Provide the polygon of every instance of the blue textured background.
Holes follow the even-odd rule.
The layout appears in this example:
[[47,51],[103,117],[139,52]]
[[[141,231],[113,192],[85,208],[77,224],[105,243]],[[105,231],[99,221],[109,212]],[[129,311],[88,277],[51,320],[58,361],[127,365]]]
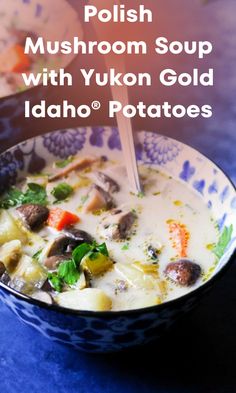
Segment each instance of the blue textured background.
[[[65,347],[52,343],[19,322],[4,306],[0,303],[0,392],[9,393],[50,393],[74,392],[99,393],[137,392],[148,393],[232,393],[236,391],[236,315],[235,311],[236,299],[235,283],[236,279],[236,267],[235,262],[223,279],[195,311],[180,322],[160,341],[151,346],[130,352],[103,356],[82,354]],[[155,129],[184,141],[199,149],[223,167],[236,183],[236,132],[235,128],[236,112],[235,96],[236,86],[236,4],[235,0],[216,0],[202,10],[198,0],[166,0],[166,4],[173,8],[173,12],[170,16],[171,24],[185,27],[186,36],[213,40],[216,48],[210,60],[216,70],[216,80],[215,87],[211,89],[195,89],[193,95],[183,90],[178,90],[178,100],[183,101],[209,101],[214,107],[215,114],[212,119],[199,122],[186,120],[177,122],[135,122],[137,128]],[[33,122],[23,125],[21,138],[34,134],[37,126],[37,133],[69,124],[66,122]],[[151,103],[164,93],[154,89],[141,92],[147,102]],[[108,123],[108,119],[99,116],[91,120],[91,124]],[[144,3],[158,8],[165,0],[155,1],[148,0]],[[56,90],[51,95],[52,102],[61,93]],[[76,7],[80,7],[83,1],[72,1]],[[156,66],[154,61],[149,63],[150,70]],[[80,63],[74,63],[74,72],[79,67]],[[5,140],[5,146],[9,146],[13,141]],[[135,98],[141,91],[130,94]]]

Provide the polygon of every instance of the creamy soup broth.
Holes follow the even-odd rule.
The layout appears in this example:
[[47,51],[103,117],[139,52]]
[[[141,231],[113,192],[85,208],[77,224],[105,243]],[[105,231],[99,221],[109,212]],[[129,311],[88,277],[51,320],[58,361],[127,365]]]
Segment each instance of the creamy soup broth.
[[[22,205],[18,202],[13,206],[3,206],[2,215],[9,214],[22,235],[12,239],[8,235],[4,240],[4,227],[0,240],[5,241],[1,248],[0,259],[3,266],[3,279],[8,280],[8,285],[40,300],[74,309],[103,310],[121,310],[134,309],[156,305],[180,297],[201,285],[215,262],[213,248],[219,238],[218,228],[209,210],[200,197],[183,183],[152,167],[141,165],[139,167],[144,192],[137,195],[130,191],[125,169],[121,162],[92,158],[75,157],[49,166],[38,176],[29,176],[16,186],[26,195],[28,184],[36,184],[46,192],[47,204],[43,203],[44,215],[40,222],[33,225],[29,222],[28,205],[37,205],[37,200]],[[52,251],[53,242],[61,236],[69,237],[74,230],[84,231],[90,238],[77,240],[66,248]],[[59,229],[52,219],[50,211],[71,212],[77,219]],[[21,249],[19,259],[12,268],[6,258],[6,247],[16,239],[18,239],[17,247]],[[43,271],[35,277],[23,273],[25,268],[19,269],[23,255],[27,255],[30,263],[36,264]],[[82,244],[90,244],[87,254],[83,255],[79,249],[78,253],[84,256],[81,260],[73,257],[73,251]],[[74,263],[71,276],[64,271]],[[105,243],[101,253],[99,247]],[[62,183],[67,191],[63,192]]]

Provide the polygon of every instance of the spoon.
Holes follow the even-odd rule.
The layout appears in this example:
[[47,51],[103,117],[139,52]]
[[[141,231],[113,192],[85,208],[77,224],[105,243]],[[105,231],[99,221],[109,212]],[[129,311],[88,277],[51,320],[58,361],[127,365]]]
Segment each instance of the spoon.
[[[139,176],[135,150],[134,138],[131,120],[124,116],[122,112],[120,112],[116,115],[121,144],[130,187],[133,192],[138,193],[142,192],[142,188]],[[115,39],[114,34],[117,31],[112,23],[106,23],[105,27],[100,23],[93,19],[93,23],[97,36],[102,39],[108,36],[111,40]],[[129,99],[127,86],[111,86],[113,100],[121,103],[123,107],[129,104]],[[121,73],[125,73],[125,60],[123,56],[108,55],[105,56],[106,67],[109,69],[115,66],[117,71]],[[91,5],[96,5],[97,9],[101,9],[101,2],[98,0],[90,0]],[[112,7],[112,3],[110,0],[110,5],[106,6],[107,10]]]

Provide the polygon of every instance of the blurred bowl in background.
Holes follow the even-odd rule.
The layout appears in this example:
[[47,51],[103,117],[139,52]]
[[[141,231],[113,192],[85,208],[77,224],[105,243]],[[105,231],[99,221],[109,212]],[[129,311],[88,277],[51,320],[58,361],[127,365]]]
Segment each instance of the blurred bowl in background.
[[[9,1],[0,0],[0,59],[4,60],[4,52],[19,44],[25,39],[26,35],[34,38],[41,37],[45,40],[56,41],[72,40],[74,36],[83,37],[82,27],[79,20],[78,14],[66,0],[7,0]],[[16,72],[1,72],[1,65],[0,68],[0,143],[13,138],[17,141],[17,135],[20,131],[24,117],[24,105],[25,101],[30,100],[32,104],[39,102],[46,94],[48,87],[41,86],[26,88],[21,75],[21,69]],[[66,68],[76,56],[72,54],[68,55],[51,55],[47,58],[45,55],[36,54],[32,60],[30,70],[32,72],[41,72],[43,68],[52,69]]]

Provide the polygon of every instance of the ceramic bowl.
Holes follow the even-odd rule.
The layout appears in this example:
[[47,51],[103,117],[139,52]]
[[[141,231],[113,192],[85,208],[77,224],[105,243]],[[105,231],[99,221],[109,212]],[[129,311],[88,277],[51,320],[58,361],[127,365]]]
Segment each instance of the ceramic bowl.
[[[74,36],[79,36],[82,40],[83,36],[82,26],[79,20],[78,14],[69,4],[66,0],[8,0],[6,1],[0,0],[0,52],[7,44],[1,32],[1,28],[15,28],[21,30],[33,32],[37,36],[41,36],[46,40],[56,40],[61,41],[65,40],[72,41]],[[15,141],[21,130],[22,117],[24,118],[24,102],[29,100],[32,104],[37,103],[44,98],[48,88],[40,86],[26,89],[24,91],[9,95],[4,95],[0,93],[0,143],[3,143],[14,135]],[[53,69],[66,68],[76,56],[72,54],[70,55],[55,56],[51,55],[49,64],[42,63],[42,67],[46,66],[48,69],[53,68]],[[24,84],[22,79],[22,88],[24,88]]]
[[[161,336],[166,329],[182,315],[197,305],[203,296],[222,275],[232,258],[236,245],[236,191],[230,181],[216,165],[197,151],[173,139],[150,132],[138,132],[136,149],[138,159],[142,162],[156,167],[168,173],[191,188],[207,204],[213,215],[217,220],[221,232],[227,231],[232,232],[231,239],[216,267],[212,277],[205,283],[197,289],[182,297],[156,306],[138,310],[114,312],[96,312],[74,311],[44,304],[30,298],[0,284],[0,299],[23,321],[47,337],[55,341],[68,344],[80,350],[97,353],[115,351],[147,343]],[[121,147],[117,128],[99,127],[95,128],[83,128],[60,130],[31,139],[12,148],[0,156],[0,180],[1,192],[16,182],[17,177],[21,176],[28,172],[38,172],[42,170],[46,163],[65,158],[76,153],[100,155],[120,159],[121,154]]]

